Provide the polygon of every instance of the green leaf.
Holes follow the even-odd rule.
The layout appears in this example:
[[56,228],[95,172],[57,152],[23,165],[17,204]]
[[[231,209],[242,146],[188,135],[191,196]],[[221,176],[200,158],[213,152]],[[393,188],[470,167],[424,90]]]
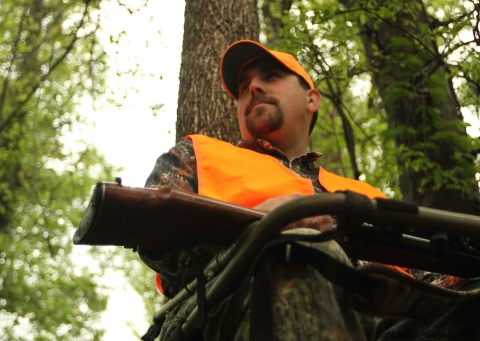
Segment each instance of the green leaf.
[[359,19],[361,24],[364,25],[365,25],[367,20],[366,15],[364,12],[360,12]]

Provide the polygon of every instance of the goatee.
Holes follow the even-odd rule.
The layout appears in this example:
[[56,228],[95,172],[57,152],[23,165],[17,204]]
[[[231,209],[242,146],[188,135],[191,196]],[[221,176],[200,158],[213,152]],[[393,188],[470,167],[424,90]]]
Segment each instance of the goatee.
[[[281,110],[278,106],[278,102],[275,98],[263,95],[257,95],[259,96],[254,96],[245,110],[244,116],[246,121],[246,127],[251,136],[255,138],[260,138],[281,128],[283,124],[284,118],[283,112]],[[258,105],[258,103],[267,104],[269,105]],[[252,110],[256,111],[252,114]]]

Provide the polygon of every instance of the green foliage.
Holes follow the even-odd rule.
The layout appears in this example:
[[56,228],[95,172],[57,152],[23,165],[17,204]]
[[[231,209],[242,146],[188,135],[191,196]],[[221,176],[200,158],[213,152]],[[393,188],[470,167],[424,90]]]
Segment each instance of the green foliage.
[[66,138],[73,129],[83,124],[83,118],[74,110],[84,96],[97,96],[104,91],[103,74],[105,70],[104,52],[95,39],[98,25],[95,14],[98,1],[21,1],[5,0],[0,5],[0,162],[2,166],[0,170],[0,340],[98,340],[104,331],[98,321],[100,312],[105,309],[107,298],[96,289],[95,278],[89,272],[74,265],[71,258],[71,236],[89,200],[88,195],[97,179],[111,178],[112,169],[91,145],[83,141],[69,142]]
[[297,56],[306,67],[324,98],[319,113],[319,118],[310,142],[310,149],[321,151],[324,155],[318,162],[331,171],[348,176],[353,176],[351,158],[347,145],[344,127],[345,121],[352,127],[355,141],[355,161],[364,179],[392,195],[399,197],[398,178],[394,156],[389,151],[394,149],[392,141],[386,141],[382,131],[387,129],[385,110],[375,88],[372,87],[371,77],[367,72],[371,68],[366,61],[361,42],[355,23],[365,17],[365,13],[356,11],[345,14],[338,14],[345,10],[336,0],[318,2],[310,1],[294,2],[287,18],[284,19],[285,27],[279,34],[283,38],[277,41],[275,48],[288,51]]
[[[418,172],[425,173],[429,175],[422,178],[419,187],[417,188],[418,192],[423,194],[428,191],[436,191],[444,187],[445,188],[457,191],[460,193],[466,193],[468,187],[476,183],[475,178],[467,178],[463,177],[464,171],[464,166],[469,167],[474,163],[473,157],[469,154],[456,153],[453,157],[458,165],[449,169],[442,169],[437,162],[431,161],[426,153],[414,150],[402,145],[398,151],[400,161],[405,163],[405,168]],[[424,146],[417,146],[417,149],[425,149]],[[435,148],[435,145],[430,145],[429,148]]]
[[[399,174],[413,172],[420,182],[413,185],[420,194],[426,191],[437,191],[442,188],[453,189],[461,193],[472,187],[478,167],[474,161],[479,142],[465,133],[465,125],[458,113],[467,109],[478,115],[480,87],[480,60],[479,39],[472,36],[477,24],[472,18],[480,14],[471,2],[447,0],[409,1],[397,1],[310,0],[306,1],[293,1],[290,9],[283,19],[284,26],[280,28],[275,41],[266,41],[281,50],[286,50],[297,56],[307,69],[324,98],[316,128],[311,136],[310,147],[324,153],[320,163],[331,170],[351,177],[356,166],[367,181],[400,199]],[[264,34],[267,39],[273,34],[264,25]],[[352,134],[345,129],[349,124],[352,128]],[[354,147],[348,144],[349,139],[355,141]],[[452,83],[455,94],[451,95]],[[355,152],[354,160],[350,157]]]

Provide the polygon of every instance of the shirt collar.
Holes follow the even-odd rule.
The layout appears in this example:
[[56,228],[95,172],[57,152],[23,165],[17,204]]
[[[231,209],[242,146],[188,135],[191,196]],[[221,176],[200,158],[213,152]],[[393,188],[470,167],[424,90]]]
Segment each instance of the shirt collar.
[[239,142],[238,147],[248,149],[259,153],[271,155],[271,156],[285,160],[292,163],[300,163],[306,165],[311,164],[317,161],[321,157],[322,153],[316,152],[308,152],[299,156],[298,156],[291,160],[279,149],[270,144],[269,142],[263,139],[254,139],[256,140],[243,141]]

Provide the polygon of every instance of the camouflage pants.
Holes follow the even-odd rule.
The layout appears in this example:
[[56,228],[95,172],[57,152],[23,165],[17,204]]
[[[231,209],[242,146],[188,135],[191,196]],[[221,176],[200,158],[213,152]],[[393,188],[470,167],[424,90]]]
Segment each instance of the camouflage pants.
[[[373,319],[355,312],[344,303],[343,290],[331,283],[309,265],[292,265],[269,258],[261,268],[261,276],[265,279],[263,284],[267,289],[260,295],[255,296],[254,284],[250,283],[245,300],[245,308],[241,316],[241,321],[230,339],[238,341],[249,340],[264,340],[258,318],[262,319],[264,312],[259,310],[267,301],[270,308],[266,310],[271,316],[271,328],[270,339],[282,341],[299,340],[376,340],[380,341],[393,340],[411,341],[430,340],[450,341],[457,340],[480,340],[480,299],[461,304],[450,310],[432,314],[423,318],[408,320]],[[231,326],[229,319],[235,295],[226,298],[209,312],[203,335],[204,340],[225,340]],[[194,295],[185,302],[170,312],[160,334],[160,340],[170,340],[173,331],[179,328],[197,305],[197,299]],[[316,248],[324,252],[346,264],[351,264],[339,245],[333,241],[321,243],[302,243],[308,246]],[[457,285],[457,289],[468,290],[479,288],[480,282]],[[312,234],[312,230],[302,229],[305,234]],[[207,290],[215,281],[215,279],[207,284]],[[253,329],[261,332],[252,334]]]
[[[252,315],[250,307],[267,296],[271,306],[270,311],[272,323],[271,338],[279,341],[302,340],[373,340],[374,324],[373,319],[358,314],[344,303],[342,290],[331,283],[309,265],[291,265],[268,259],[262,269],[262,275],[266,280],[267,294],[260,297],[255,297],[250,284],[246,298],[251,303],[246,305],[238,330],[234,336],[234,340],[239,341],[264,338],[260,337],[252,337],[251,330],[263,326],[258,326],[258,321],[249,322]],[[203,335],[205,340],[224,340],[228,321],[229,311],[233,297],[229,297],[210,311]],[[196,306],[196,296],[194,295],[183,304],[170,313],[162,329],[160,340],[168,340],[173,330],[178,328]],[[346,264],[350,264],[349,260],[339,245],[334,240],[322,243],[304,243],[309,246],[314,247],[340,260]],[[314,233],[313,230],[301,229],[306,234]],[[207,284],[207,290],[210,285],[213,281]]]
[[[409,341],[438,341],[460,341],[480,340],[480,299],[476,299],[471,301],[460,304],[447,312],[443,312],[435,313],[419,319],[397,320],[392,320],[382,319],[378,321],[375,340],[384,341],[390,340]],[[467,290],[472,290],[480,288],[480,281],[475,282],[467,282],[456,286],[456,289]]]

